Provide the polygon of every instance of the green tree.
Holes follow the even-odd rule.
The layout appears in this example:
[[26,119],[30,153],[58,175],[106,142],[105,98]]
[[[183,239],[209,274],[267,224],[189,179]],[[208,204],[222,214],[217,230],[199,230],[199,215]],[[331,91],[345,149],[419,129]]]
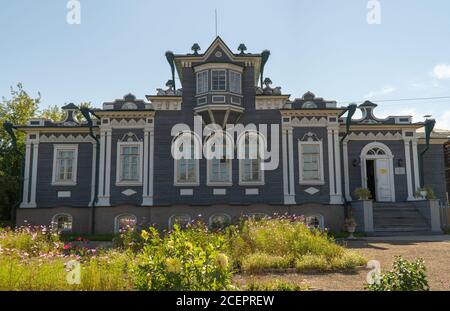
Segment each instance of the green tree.
[[[13,150],[10,137],[2,128],[0,131],[0,218],[6,219],[9,218],[12,206],[19,200],[20,181],[21,177],[20,170],[22,163],[22,158]],[[10,98],[2,97],[0,104],[0,124],[2,125],[6,121],[16,124],[26,124],[27,120],[36,116],[41,98],[40,94],[35,98],[31,97],[23,88],[22,84],[18,83],[15,88],[11,86]],[[17,148],[24,154],[25,138],[24,134],[17,130]]]
[[[49,107],[45,109],[40,112],[40,117],[44,118],[49,119],[55,122],[62,121],[64,118],[64,112],[59,106],[55,105]],[[85,107],[89,108],[93,108],[91,102],[83,102],[78,105],[79,108]],[[75,116],[75,118],[79,121],[84,121],[84,118],[80,111],[76,111]]]

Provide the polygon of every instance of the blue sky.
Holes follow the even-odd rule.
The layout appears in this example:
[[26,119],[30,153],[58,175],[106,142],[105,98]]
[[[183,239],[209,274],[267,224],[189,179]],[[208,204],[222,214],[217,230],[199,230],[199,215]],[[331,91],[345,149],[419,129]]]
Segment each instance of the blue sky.
[[[219,10],[219,34],[234,51],[242,41],[250,52],[260,52],[264,49],[270,49],[272,54],[266,69],[266,75],[293,97],[299,97],[309,90],[322,97],[344,103],[355,101],[426,97],[450,96],[450,0],[421,1],[417,0],[381,0],[381,25],[369,25],[366,20],[368,0],[359,0],[215,1],[81,0],[81,25],[71,25],[66,22],[67,0],[2,0],[0,8],[0,96],[9,96],[9,87],[20,81],[31,94],[42,93],[43,105],[62,105],[67,102],[91,101],[100,108],[102,102],[114,100],[131,91],[140,98],[163,86],[171,74],[164,56],[166,50],[182,53],[190,52],[190,48],[195,41],[205,50],[214,38],[214,8]],[[437,119],[439,128],[450,128],[450,99],[439,100],[380,103],[378,116],[411,114],[420,122],[424,114],[431,114]]]

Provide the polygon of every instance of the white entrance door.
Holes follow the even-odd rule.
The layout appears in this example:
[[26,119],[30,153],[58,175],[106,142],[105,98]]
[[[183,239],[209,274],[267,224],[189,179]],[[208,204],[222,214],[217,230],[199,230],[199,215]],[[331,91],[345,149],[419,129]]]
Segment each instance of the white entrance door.
[[390,177],[391,176],[389,159],[378,159],[375,161],[376,177],[376,191],[377,201],[382,202],[392,202],[392,193]]

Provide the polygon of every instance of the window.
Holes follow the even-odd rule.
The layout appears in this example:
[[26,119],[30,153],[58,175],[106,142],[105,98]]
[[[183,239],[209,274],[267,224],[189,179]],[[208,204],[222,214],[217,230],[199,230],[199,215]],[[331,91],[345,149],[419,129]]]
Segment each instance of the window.
[[72,232],[72,228],[73,220],[72,216],[69,214],[58,214],[53,217],[52,222],[52,228],[59,233],[67,233]]
[[175,224],[176,224],[182,228],[186,228],[189,223],[191,222],[191,218],[190,216],[186,214],[181,214],[183,215],[172,215],[169,219],[169,229],[172,229]]
[[[175,185],[198,185],[199,183],[198,160],[195,156],[196,141],[194,136],[194,134],[187,133],[180,137],[178,143],[177,147],[180,154],[180,159],[175,159]],[[188,148],[188,151],[183,149]]]
[[212,73],[212,77],[211,82],[212,86],[211,87],[212,91],[225,91],[226,89],[226,70],[212,70],[211,73]]
[[240,156],[240,184],[244,184],[253,185],[257,184],[260,185],[264,183],[263,172],[262,168],[263,162],[260,156],[261,145],[263,142],[259,135],[255,133],[245,133],[243,144],[240,141],[239,147],[242,148]]
[[209,219],[209,225],[211,229],[222,229],[230,225],[231,223],[231,218],[229,215],[225,214],[213,214]]
[[230,184],[231,182],[231,160],[229,159],[224,159],[226,158],[220,159],[215,158],[210,160],[209,161],[209,183],[212,184]]
[[142,155],[141,154],[142,150],[141,143],[131,142],[118,142],[118,154],[117,177],[117,185],[140,185],[142,180],[141,181],[141,177]]
[[321,215],[313,215],[311,216],[307,216],[305,219],[306,224],[308,227],[317,229],[322,230],[324,229],[324,225],[323,216]]
[[237,72],[233,71],[230,71],[229,73],[230,87],[230,91],[235,93],[239,93],[240,94],[242,92],[241,87],[241,74]]
[[203,71],[198,73],[197,74],[197,94],[208,92],[208,71]]
[[76,185],[77,175],[77,165],[78,145],[55,145],[54,148],[53,176],[53,184],[62,186],[66,185],[68,186],[72,185]]
[[115,218],[115,232],[118,233],[131,230],[134,229],[137,223],[137,219],[135,215],[129,214],[122,214],[124,215],[120,215]]
[[299,142],[300,168],[300,184],[324,184],[324,179],[322,153],[322,142],[321,141],[317,142]]

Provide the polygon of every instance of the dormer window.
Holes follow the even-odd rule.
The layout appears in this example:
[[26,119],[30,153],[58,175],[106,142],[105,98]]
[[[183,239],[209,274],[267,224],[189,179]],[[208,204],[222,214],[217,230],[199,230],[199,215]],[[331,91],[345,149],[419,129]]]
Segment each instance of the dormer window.
[[197,73],[197,94],[200,94],[208,92],[208,71],[207,70]]
[[229,71],[230,91],[231,92],[240,94],[242,90],[241,83],[241,74],[237,72],[233,71]]
[[211,86],[212,91],[226,91],[226,70],[212,70],[211,73],[212,73]]

